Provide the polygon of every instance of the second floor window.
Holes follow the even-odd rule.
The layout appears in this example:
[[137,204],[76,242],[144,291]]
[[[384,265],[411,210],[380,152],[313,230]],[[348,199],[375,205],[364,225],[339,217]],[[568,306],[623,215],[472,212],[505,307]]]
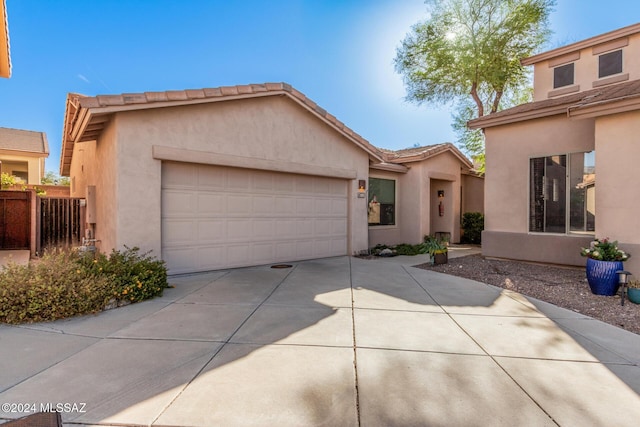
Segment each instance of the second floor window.
[[553,87],[554,89],[566,86],[572,85],[574,82],[574,63],[564,65],[560,66],[554,68],[554,76]]
[[618,50],[609,53],[603,54],[599,56],[599,72],[598,77],[601,78],[616,74],[622,73],[622,50]]

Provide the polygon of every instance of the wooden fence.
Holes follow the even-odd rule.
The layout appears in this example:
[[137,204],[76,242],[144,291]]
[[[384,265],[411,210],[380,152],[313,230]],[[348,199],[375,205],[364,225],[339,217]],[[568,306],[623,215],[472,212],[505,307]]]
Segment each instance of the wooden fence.
[[55,248],[66,248],[81,245],[81,240],[83,235],[82,216],[82,211],[80,203],[80,199],[68,198],[40,198],[40,249]]

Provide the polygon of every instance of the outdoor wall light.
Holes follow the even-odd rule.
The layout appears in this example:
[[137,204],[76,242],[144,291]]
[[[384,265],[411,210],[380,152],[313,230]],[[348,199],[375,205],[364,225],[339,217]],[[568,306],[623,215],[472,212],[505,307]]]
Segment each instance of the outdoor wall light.
[[624,305],[624,301],[627,290],[628,276],[632,274],[628,271],[620,270],[615,272],[618,276],[618,281],[621,287],[621,305]]
[[444,190],[438,190],[438,197],[441,201],[444,197]]

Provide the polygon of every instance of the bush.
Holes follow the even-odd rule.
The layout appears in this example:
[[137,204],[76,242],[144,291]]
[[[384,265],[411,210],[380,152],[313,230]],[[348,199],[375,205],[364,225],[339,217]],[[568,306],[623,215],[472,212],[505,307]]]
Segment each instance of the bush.
[[26,266],[11,264],[0,273],[0,322],[15,323],[49,321],[73,316],[101,311],[112,301],[122,301],[135,302],[161,295],[167,284],[166,269],[163,262],[144,254],[138,254],[139,248],[127,249],[122,252],[114,250],[109,258],[99,253],[95,258],[90,254],[79,254],[75,252],[56,251],[46,253],[41,259]]
[[484,228],[484,217],[482,213],[476,212],[468,212],[463,214],[461,226],[463,230],[462,241],[464,243],[481,244],[481,235]]

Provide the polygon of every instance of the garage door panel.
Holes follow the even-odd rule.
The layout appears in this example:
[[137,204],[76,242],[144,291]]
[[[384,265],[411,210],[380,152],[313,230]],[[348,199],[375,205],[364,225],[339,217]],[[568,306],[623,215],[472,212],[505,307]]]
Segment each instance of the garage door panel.
[[203,165],[185,165],[166,161],[163,166],[162,211],[162,237],[163,257],[172,273],[209,270],[341,255],[347,254],[347,198],[348,180]]
[[196,208],[196,193],[178,190],[166,190],[163,194],[162,206],[163,214],[168,217],[182,216],[186,214],[191,214]]
[[231,242],[247,242],[251,240],[252,232],[252,220],[248,219],[237,220],[235,219],[231,219],[227,221],[227,240]]
[[226,197],[222,194],[206,192],[202,192],[197,194],[197,215],[201,217],[218,216],[222,216],[226,215],[227,205]]
[[218,243],[218,242],[227,240],[227,221],[223,219],[217,220],[198,220],[197,236],[196,236],[198,243],[205,244]]
[[191,188],[196,181],[197,183],[197,174],[198,170],[196,165],[183,163],[174,163],[171,168],[163,169],[161,180],[163,188]]
[[195,220],[183,219],[169,219],[167,222],[167,226],[163,236],[168,245],[174,245],[187,244],[197,239],[197,223]]
[[227,195],[227,215],[232,216],[249,216],[252,212],[253,203],[251,195]]

